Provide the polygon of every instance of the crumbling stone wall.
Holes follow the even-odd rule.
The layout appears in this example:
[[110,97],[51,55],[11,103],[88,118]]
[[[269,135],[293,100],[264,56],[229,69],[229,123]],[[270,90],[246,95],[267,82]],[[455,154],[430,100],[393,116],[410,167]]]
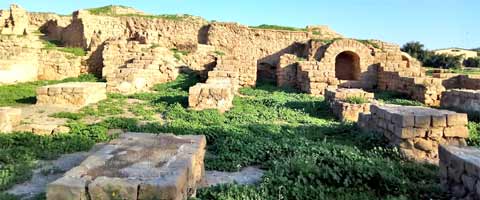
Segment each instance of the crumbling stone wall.
[[438,146],[441,144],[466,146],[466,139],[469,135],[467,126],[468,122],[467,115],[462,113],[458,113],[451,111],[434,109],[425,107],[386,105],[371,105],[370,114],[360,113],[358,125],[366,131],[374,131],[386,137],[391,145],[398,148],[402,154],[408,158],[419,161],[438,162]]
[[70,82],[68,83],[62,83],[58,84],[39,87],[36,92],[37,92],[37,105],[58,105],[69,106],[82,107],[92,103],[95,103],[102,100],[107,98],[106,93],[106,83],[82,82]]
[[214,46],[219,50],[227,54],[228,55],[239,59],[228,59],[232,61],[231,66],[240,70],[240,85],[245,86],[254,86],[257,78],[257,65],[264,63],[273,66],[277,65],[282,55],[286,53],[295,53],[299,47],[294,44],[297,42],[303,42],[312,37],[312,33],[297,31],[283,31],[273,30],[253,29],[242,25],[231,23],[211,23],[208,28],[208,44]]
[[442,94],[441,101],[441,107],[469,113],[480,113],[480,90],[455,89],[451,89],[453,90],[448,90],[443,92]]
[[280,60],[277,65],[276,70],[277,85],[280,87],[292,87],[292,88],[297,86],[297,77],[298,63],[299,59],[296,55],[290,54],[285,54],[280,57]]
[[21,82],[33,81],[37,80],[38,76],[38,72],[40,65],[38,57],[38,49],[36,49],[39,44],[38,44],[32,40],[27,36],[23,36],[21,37],[13,35],[8,36],[0,35],[0,84],[11,84]]
[[440,173],[442,189],[449,194],[452,199],[480,199],[480,191],[477,189],[480,188],[480,178],[479,174],[480,168],[480,149],[473,147],[468,147],[446,146],[442,145],[439,147],[440,167]]
[[323,95],[325,90],[328,87],[335,87],[339,85],[339,80],[335,76],[335,71],[332,69],[327,69],[322,66],[320,62],[316,61],[298,61],[297,76],[297,86],[300,90],[313,95]]
[[77,77],[83,73],[85,73],[85,66],[82,65],[82,57],[79,57],[72,54],[54,50],[48,51],[43,49],[39,54],[39,60],[40,66],[38,70],[38,80],[59,80],[71,77]]
[[9,9],[10,10],[0,10],[0,34],[26,35],[27,34],[29,22],[28,19],[27,11],[15,4],[12,4]]
[[[327,88],[325,92],[325,99],[328,103],[332,111],[340,120],[345,121],[351,121],[355,122],[359,120],[358,119],[360,113],[370,113],[370,105],[372,101],[373,103],[374,98],[374,94],[366,92],[360,89],[351,89],[341,88],[335,89],[331,88]],[[356,103],[348,102],[349,98],[353,98],[351,97],[360,98],[368,101],[364,103]]]

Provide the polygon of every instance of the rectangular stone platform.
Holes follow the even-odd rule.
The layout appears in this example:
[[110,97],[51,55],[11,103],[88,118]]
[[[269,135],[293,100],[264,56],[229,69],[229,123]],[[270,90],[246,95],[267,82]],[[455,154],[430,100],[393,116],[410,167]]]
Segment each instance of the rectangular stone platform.
[[0,107],[0,133],[9,133],[13,131],[14,126],[20,124],[21,118],[21,109],[8,107]]
[[[359,89],[337,88],[327,88],[325,91],[325,98],[328,103],[332,111],[340,120],[345,121],[351,121],[355,122],[358,121],[358,117],[360,113],[366,113],[370,112],[370,104],[374,99],[374,93],[369,93],[363,90]],[[364,99],[368,101],[368,103],[352,103],[347,101],[352,97],[355,97]]]
[[454,198],[461,199],[480,199],[480,149],[475,147],[467,147],[445,146],[441,145],[439,148],[440,166],[440,172],[442,189]]
[[68,83],[62,83],[53,85],[49,85],[41,87],[37,89],[37,104],[42,105],[64,105],[80,107],[103,100],[107,98],[106,93],[106,83],[88,82],[70,82]]
[[90,156],[78,166],[65,173],[63,177],[49,184],[47,190],[47,200],[80,199],[102,200],[125,199],[133,200],[144,199],[183,200],[194,194],[198,185],[203,181],[204,173],[204,159],[206,143],[205,135],[193,136],[176,136],[169,134],[127,133],[112,141]]
[[383,134],[389,141],[391,145],[397,147],[404,156],[419,161],[426,161],[434,163],[438,161],[438,145],[441,144],[465,146],[466,142],[465,140],[469,135],[467,126],[468,122],[467,115],[462,113],[457,113],[452,111],[435,109],[426,107],[410,106],[384,105],[380,106],[376,105],[371,105],[371,114],[360,114],[358,125],[366,131],[372,131]]
[[189,89],[189,107],[195,110],[213,109],[217,109],[221,112],[224,112],[230,109],[233,105],[233,101],[235,90],[228,78],[223,81],[215,81],[208,83],[199,83]]
[[441,107],[471,113],[475,113],[480,114],[480,90],[455,89],[451,90],[448,90],[442,93],[441,102]]

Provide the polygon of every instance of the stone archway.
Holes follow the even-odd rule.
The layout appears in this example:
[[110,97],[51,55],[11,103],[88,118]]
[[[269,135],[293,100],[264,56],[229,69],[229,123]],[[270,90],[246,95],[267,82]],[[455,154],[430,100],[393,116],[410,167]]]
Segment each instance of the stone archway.
[[402,58],[402,62],[404,63],[407,68],[410,68],[410,60],[406,55],[402,55],[401,58]]
[[351,51],[345,51],[338,54],[335,59],[335,75],[337,79],[342,80],[359,80],[361,71],[360,66],[360,56],[357,54]]

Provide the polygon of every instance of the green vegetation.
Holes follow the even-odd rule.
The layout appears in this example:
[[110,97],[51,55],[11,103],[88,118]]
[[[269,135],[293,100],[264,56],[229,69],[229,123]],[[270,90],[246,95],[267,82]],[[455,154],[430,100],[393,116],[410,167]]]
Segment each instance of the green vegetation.
[[174,57],[179,61],[181,61],[184,55],[185,56],[187,55],[191,52],[179,50],[175,48],[171,48],[173,49],[169,49],[173,52],[174,52]]
[[250,28],[259,29],[265,29],[278,30],[295,31],[308,31],[304,28],[300,28],[284,26],[275,25],[261,24],[263,25],[255,26],[250,26]]
[[312,39],[312,41],[319,42],[320,42],[326,45],[329,45],[336,41],[342,39],[340,38],[335,38],[331,39]]
[[136,13],[128,14],[116,14],[113,8],[115,7],[119,7],[132,9],[134,9],[126,6],[116,5],[109,5],[101,7],[95,8],[86,9],[91,13],[89,14],[97,15],[101,15],[119,17],[123,16],[128,17],[138,17],[154,19],[159,18],[159,19],[174,20],[183,20],[188,19],[193,17],[193,16],[185,14],[180,14],[182,15],[176,14],[171,14],[155,15],[139,14],[141,13],[135,14]]
[[[198,82],[198,77],[182,73],[174,82],[156,85],[153,93],[139,93],[127,96],[115,94],[110,94],[107,100],[82,110],[80,115],[69,113],[55,114],[59,117],[69,118],[72,131],[68,134],[62,134],[50,136],[36,136],[24,133],[0,135],[0,166],[6,166],[2,178],[2,190],[29,177],[36,159],[51,159],[63,153],[89,149],[95,142],[107,141],[113,137],[106,134],[108,128],[119,128],[131,131],[157,133],[173,133],[178,135],[193,134],[206,134],[208,145],[205,161],[207,170],[218,170],[235,171],[247,166],[258,166],[267,171],[259,184],[246,186],[232,184],[200,189],[196,199],[443,199],[447,196],[439,189],[438,167],[431,165],[412,162],[401,157],[397,150],[387,147],[385,139],[376,134],[360,132],[354,124],[346,122],[339,122],[332,115],[324,99],[300,93],[293,89],[281,89],[269,84],[260,84],[255,88],[244,88],[240,90],[241,95],[235,97],[233,109],[223,114],[215,110],[196,111],[188,109],[188,88]],[[110,117],[124,111],[127,98],[136,99],[139,103],[126,109],[142,118]],[[388,102],[407,101],[401,95],[385,92],[376,97]],[[105,117],[103,122],[91,125],[85,125],[79,121],[90,115]],[[479,144],[478,124],[470,124],[471,136],[470,144]],[[152,118],[153,114],[163,118],[158,122],[139,123],[139,119]]]
[[217,51],[214,51],[215,54],[219,56],[223,56],[226,54],[224,52],[216,50]]
[[423,65],[438,68],[444,68],[449,69],[456,68],[460,68],[462,64],[461,61],[461,56],[453,56],[441,54],[442,55],[437,55],[432,51],[431,51],[424,49],[424,45],[419,42],[409,42],[402,46],[401,50],[407,53],[411,56],[417,59],[423,63]]
[[466,67],[471,67],[480,68],[480,57],[471,58],[473,57],[469,58],[468,58],[463,61],[463,65]]
[[60,118],[64,118],[73,120],[77,120],[82,119],[84,115],[81,113],[62,112],[57,112],[59,113],[55,113],[51,115],[49,115],[49,117]]
[[368,46],[369,45],[375,48],[380,49],[380,46],[376,43],[371,40],[365,40],[357,39],[355,40],[361,43],[363,43],[363,44]]
[[[451,68],[453,69],[446,69],[445,72],[448,73],[453,73],[467,75],[480,75],[480,69],[472,68],[465,68],[461,69],[455,68]],[[434,70],[436,70],[439,68],[428,67],[424,67],[428,70],[426,70],[426,74],[431,76],[433,74]]]
[[351,97],[347,97],[346,100],[347,103],[356,104],[362,104],[369,103],[369,100],[367,98],[359,96],[349,96]]
[[43,49],[46,50],[55,50],[72,54],[75,56],[84,56],[86,55],[86,51],[82,48],[72,47],[64,47],[62,42],[60,41],[55,40],[52,40],[48,41],[42,41],[44,42],[44,46]]
[[395,92],[387,91],[377,91],[379,92],[375,92],[375,99],[376,99],[383,102],[388,104],[392,104],[408,106],[425,106],[422,103],[408,98],[407,95]]
[[0,106],[10,106],[22,104],[34,104],[36,100],[35,97],[37,88],[42,86],[59,83],[66,82],[94,82],[99,80],[93,75],[91,74],[82,75],[77,78],[68,78],[63,80],[57,81],[37,81],[33,82],[21,83],[13,85],[6,85],[0,86]]

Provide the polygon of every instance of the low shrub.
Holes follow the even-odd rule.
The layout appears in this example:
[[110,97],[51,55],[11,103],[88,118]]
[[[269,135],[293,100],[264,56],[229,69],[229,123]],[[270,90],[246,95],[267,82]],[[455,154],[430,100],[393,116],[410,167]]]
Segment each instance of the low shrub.
[[369,103],[369,100],[367,98],[359,96],[349,96],[351,97],[347,97],[346,100],[347,103],[356,104],[362,104]]

